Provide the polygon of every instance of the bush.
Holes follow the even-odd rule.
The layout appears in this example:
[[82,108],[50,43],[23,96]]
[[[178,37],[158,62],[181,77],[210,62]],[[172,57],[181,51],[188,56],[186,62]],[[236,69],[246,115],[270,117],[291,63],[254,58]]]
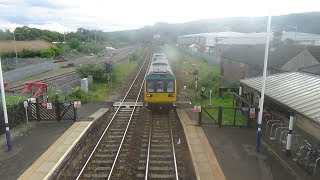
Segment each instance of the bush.
[[50,86],[47,91],[48,99],[48,101],[52,101],[52,102],[58,99],[58,101],[60,96],[61,98],[61,94],[62,92],[60,88],[54,86]]
[[102,47],[94,43],[83,43],[79,45],[77,49],[80,52],[84,53],[89,54],[93,53],[96,54],[102,51]]
[[81,101],[83,103],[87,103],[89,99],[88,93],[83,90],[79,87],[77,87],[67,96],[67,100],[70,101]]
[[129,61],[135,61],[139,59],[142,55],[143,54],[141,50],[135,50],[134,52],[129,55]]
[[[25,122],[25,115],[23,105],[22,103],[27,99],[27,97],[19,95],[18,96],[10,95],[6,95],[6,99],[7,111],[9,119],[9,124],[10,128],[11,128],[22,123],[24,120]],[[2,101],[0,98],[0,103],[1,113],[3,108],[2,105]],[[0,122],[3,118],[3,117],[2,115],[0,118]]]
[[49,50],[44,50],[40,52],[40,56],[46,58],[50,58],[55,56],[55,52],[53,50],[47,49]]
[[89,76],[90,75],[92,75],[93,79],[94,80],[100,82],[106,82],[107,80],[107,75],[102,66],[101,65],[93,64],[86,64],[84,65],[78,66],[76,69],[77,73],[79,74],[81,78],[85,78]]

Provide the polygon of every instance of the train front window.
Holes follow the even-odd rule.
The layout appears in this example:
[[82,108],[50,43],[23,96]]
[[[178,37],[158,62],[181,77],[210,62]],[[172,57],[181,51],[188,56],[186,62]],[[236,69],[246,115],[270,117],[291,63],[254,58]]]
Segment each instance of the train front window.
[[147,92],[154,92],[154,81],[147,81]]
[[170,80],[171,81],[167,81],[167,92],[171,93],[174,92],[174,81]]
[[164,81],[157,81],[157,92],[164,92]]

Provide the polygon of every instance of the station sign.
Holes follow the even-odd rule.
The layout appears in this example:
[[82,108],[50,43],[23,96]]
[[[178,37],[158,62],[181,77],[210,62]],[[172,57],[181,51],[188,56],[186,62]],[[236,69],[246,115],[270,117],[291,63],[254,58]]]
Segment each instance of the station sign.
[[201,112],[201,106],[194,106],[194,112]]
[[250,108],[250,119],[254,119],[256,117],[255,112],[255,108]]
[[81,108],[81,101],[74,101],[74,108],[78,108],[76,109]]

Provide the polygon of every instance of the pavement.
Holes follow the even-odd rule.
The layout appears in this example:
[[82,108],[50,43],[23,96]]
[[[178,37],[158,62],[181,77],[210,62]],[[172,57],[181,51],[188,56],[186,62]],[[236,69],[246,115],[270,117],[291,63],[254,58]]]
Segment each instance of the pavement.
[[63,121],[59,122],[55,121],[48,122],[48,121],[41,122],[29,130],[27,134],[23,136],[17,137],[13,140],[13,146],[11,151],[7,152],[6,146],[0,148],[0,179],[5,180],[17,179],[45,150],[49,148],[54,141],[65,131],[73,124],[73,121]]
[[[0,146],[0,180],[9,180],[18,179],[41,155],[67,130],[73,125],[74,121],[43,121],[36,123],[27,129],[22,128],[24,133],[18,132],[14,132],[20,128],[15,128],[10,132],[13,134],[19,134],[13,140],[13,147],[11,151],[7,152],[7,146]],[[100,108],[108,106],[111,103],[99,102],[97,103],[90,103],[82,105],[82,108],[78,110],[78,117],[82,120],[87,119]]]
[[219,180],[224,180],[226,179],[214,153],[213,152],[202,128],[198,126],[188,118],[190,117],[187,114],[184,110],[177,110],[178,115],[184,129],[188,145],[193,163],[194,168],[197,179],[206,180],[216,179]]
[[[277,180],[296,179],[296,176],[287,168],[281,162],[271,151],[267,150],[268,148],[262,146],[260,154],[256,152],[255,149],[256,132],[254,128],[223,127],[219,127],[207,124],[198,127],[202,129],[205,135],[203,138],[207,139],[214,154],[219,164],[226,179],[231,180]],[[191,120],[190,125],[197,125],[197,119],[198,115],[190,110],[186,110]],[[205,118],[202,122],[209,122]]]
[[66,156],[70,153],[72,149],[78,142],[94,122],[102,116],[107,112],[108,112],[108,108],[101,108],[89,117],[94,119],[93,120],[76,122],[56,140],[33,164],[18,178],[24,180],[28,179],[35,180],[48,179],[59,166],[63,161]]

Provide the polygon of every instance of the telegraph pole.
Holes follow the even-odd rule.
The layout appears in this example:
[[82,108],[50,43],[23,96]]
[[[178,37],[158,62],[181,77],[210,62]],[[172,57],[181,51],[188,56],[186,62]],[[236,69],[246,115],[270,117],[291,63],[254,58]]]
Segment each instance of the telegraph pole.
[[8,150],[9,152],[12,148],[12,145],[11,140],[9,127],[8,118],[6,103],[5,95],[4,84],[2,70],[1,56],[0,58],[0,84],[1,92],[2,102],[3,110],[5,125],[5,131],[7,144]]

